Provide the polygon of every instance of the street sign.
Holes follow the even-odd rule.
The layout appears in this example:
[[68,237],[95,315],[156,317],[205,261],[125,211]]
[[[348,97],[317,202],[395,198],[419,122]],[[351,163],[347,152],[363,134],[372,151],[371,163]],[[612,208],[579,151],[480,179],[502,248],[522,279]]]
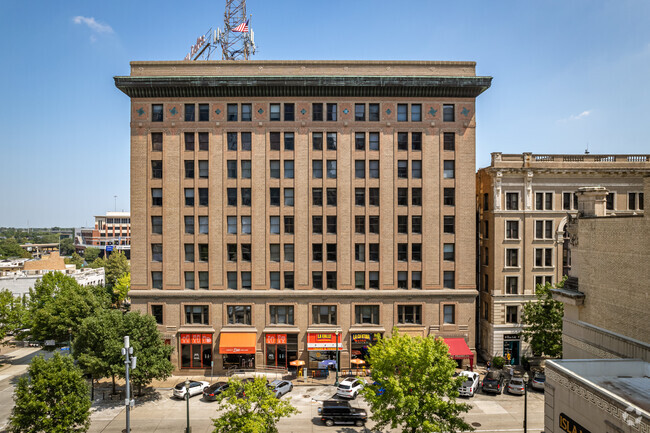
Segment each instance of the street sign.
[[106,247],[106,252],[112,252],[114,247],[111,245],[107,246]]

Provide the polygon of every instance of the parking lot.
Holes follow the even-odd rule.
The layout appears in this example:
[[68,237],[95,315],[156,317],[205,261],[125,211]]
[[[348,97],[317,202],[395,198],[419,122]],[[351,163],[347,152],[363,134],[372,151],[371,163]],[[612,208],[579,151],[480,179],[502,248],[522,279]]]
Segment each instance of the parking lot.
[[[463,418],[479,432],[521,432],[523,423],[524,397],[506,394],[496,395],[479,392],[473,398],[462,398],[458,400],[469,404],[473,407]],[[283,419],[278,425],[280,432],[335,432],[339,433],[368,432],[374,424],[370,422],[364,427],[355,427],[350,425],[324,426],[320,420],[317,410],[323,400],[335,398],[336,389],[332,386],[308,385],[295,387],[293,391],[281,398],[291,400],[300,413],[288,419]],[[184,400],[173,399],[171,389],[158,389],[156,393],[148,396],[147,401],[138,400],[136,406],[131,413],[131,426],[133,432],[182,432],[186,425],[186,404]],[[125,426],[125,414],[124,407],[116,404],[110,405],[99,405],[93,414],[90,432],[121,432]],[[211,419],[218,416],[218,403],[205,401],[199,396],[190,398],[190,421],[193,433],[205,433],[213,431]],[[528,420],[529,432],[543,432],[543,420],[544,396],[542,392],[531,390],[528,395]],[[362,398],[351,400],[351,405],[368,409],[367,405]],[[400,429],[383,431],[400,432]]]

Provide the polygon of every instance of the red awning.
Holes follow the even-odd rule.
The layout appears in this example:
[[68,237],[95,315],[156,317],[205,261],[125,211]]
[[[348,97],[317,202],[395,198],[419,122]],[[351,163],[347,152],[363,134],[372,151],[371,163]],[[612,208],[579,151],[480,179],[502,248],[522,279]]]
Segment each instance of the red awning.
[[467,345],[463,338],[443,338],[444,342],[448,345],[451,358],[456,359],[469,359],[473,360],[473,354]]

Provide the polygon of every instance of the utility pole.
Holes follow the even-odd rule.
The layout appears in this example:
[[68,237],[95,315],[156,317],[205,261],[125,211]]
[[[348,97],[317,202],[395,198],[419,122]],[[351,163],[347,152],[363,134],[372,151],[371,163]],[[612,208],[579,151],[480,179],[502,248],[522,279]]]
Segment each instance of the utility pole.
[[134,406],[134,401],[130,397],[130,391],[129,370],[136,368],[136,356],[128,356],[133,354],[133,348],[129,344],[129,336],[124,336],[124,346],[120,352],[125,356],[125,368],[126,390],[125,404],[126,408],[126,427],[125,432],[130,433],[130,408]]
[[114,195],[114,210],[116,213],[116,201],[117,195]]

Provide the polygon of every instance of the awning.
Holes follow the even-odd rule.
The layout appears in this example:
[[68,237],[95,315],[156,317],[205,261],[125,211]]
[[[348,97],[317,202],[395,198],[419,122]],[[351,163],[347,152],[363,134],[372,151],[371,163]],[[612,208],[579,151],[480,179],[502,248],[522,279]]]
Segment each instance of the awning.
[[444,342],[448,345],[451,358],[456,359],[473,359],[474,356],[463,338],[443,338]]
[[222,332],[220,335],[219,350],[219,354],[255,354],[256,350],[256,345],[257,333],[226,333]]

